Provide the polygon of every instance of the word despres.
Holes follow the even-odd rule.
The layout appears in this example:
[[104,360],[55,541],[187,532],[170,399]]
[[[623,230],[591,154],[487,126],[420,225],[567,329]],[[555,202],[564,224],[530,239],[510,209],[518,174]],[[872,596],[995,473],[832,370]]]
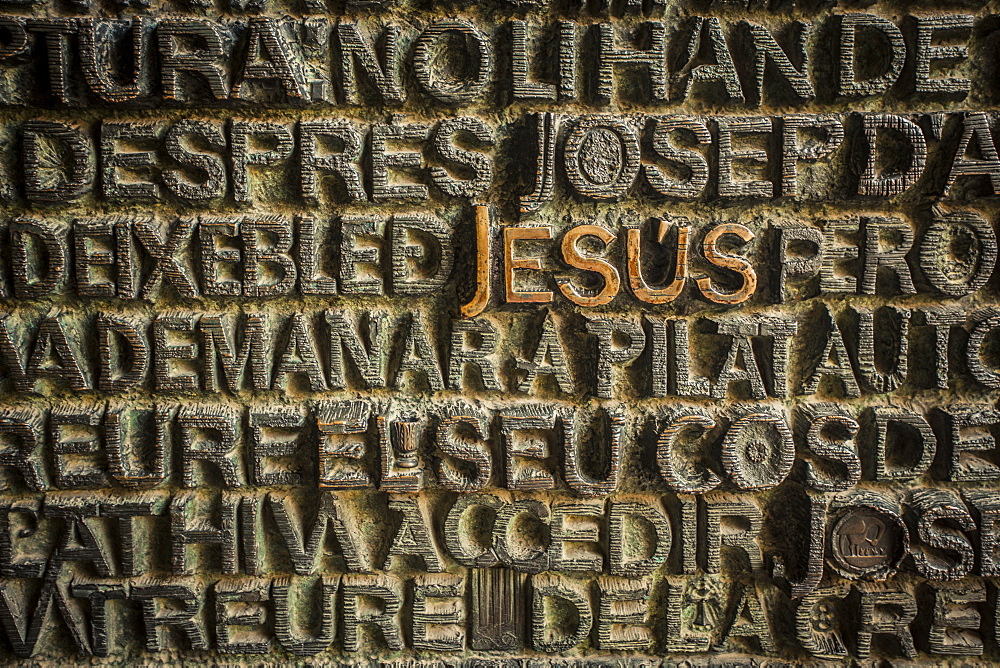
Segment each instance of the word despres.
[[[993,136],[995,121],[984,112],[924,113],[789,114],[783,116],[579,115],[542,112],[523,124],[502,125],[470,115],[431,121],[394,115],[388,123],[363,124],[342,116],[272,121],[193,119],[172,121],[112,120],[84,125],[53,120],[32,120],[6,127],[6,141],[19,148],[0,159],[0,166],[11,180],[0,193],[7,199],[50,205],[102,202],[134,203],[321,204],[407,205],[417,203],[474,201],[499,188],[534,183],[519,192],[522,212],[533,213],[562,189],[581,201],[726,199],[730,200],[854,198],[881,198],[926,192],[949,197],[1000,193],[996,172],[1000,159]],[[497,164],[498,155],[533,151],[536,159]],[[267,178],[271,187],[251,186],[252,173]],[[275,190],[274,182],[291,182]],[[53,151],[65,158],[52,160]]]
[[1000,180],[996,14],[980,3],[839,7],[832,3],[538,2],[419,3],[240,0],[60,2],[8,2],[0,19],[0,663],[108,661],[498,666],[707,664],[1000,661],[1000,311],[997,269]]

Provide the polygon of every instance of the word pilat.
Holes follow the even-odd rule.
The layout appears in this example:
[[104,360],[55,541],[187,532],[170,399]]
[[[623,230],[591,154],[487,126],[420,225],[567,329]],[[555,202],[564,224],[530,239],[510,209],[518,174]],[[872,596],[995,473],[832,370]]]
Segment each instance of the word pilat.
[[[174,394],[239,394],[272,390],[322,394],[337,391],[391,391],[407,394],[481,393],[610,399],[708,398],[738,400],[784,399],[793,397],[836,398],[962,388],[984,396],[1000,387],[1000,364],[991,345],[1000,329],[1000,313],[993,307],[967,312],[959,307],[850,306],[838,311],[819,301],[800,318],[775,314],[705,318],[592,316],[579,325],[551,314],[511,315],[500,322],[487,317],[434,322],[422,310],[391,314],[383,310],[339,309],[286,315],[166,312],[150,319],[103,312],[90,316],[9,316],[0,320],[0,374],[7,392],[55,396],[66,391],[123,394],[136,391],[153,397]],[[511,340],[511,331],[535,328],[518,340]],[[812,331],[804,340],[799,329]]]

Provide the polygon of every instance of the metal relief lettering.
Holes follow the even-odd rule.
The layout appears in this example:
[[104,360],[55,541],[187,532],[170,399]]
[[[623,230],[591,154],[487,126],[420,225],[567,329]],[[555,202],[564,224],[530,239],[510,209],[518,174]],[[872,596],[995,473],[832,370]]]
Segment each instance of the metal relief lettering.
[[0,663],[16,666],[84,661],[378,664],[384,666],[629,664],[997,663],[1000,589],[1000,310],[997,281],[1000,156],[997,151],[995,16],[984,3],[903,5],[616,2],[401,3],[390,0],[287,0],[59,2],[40,0],[3,5],[0,14],[0,367]]

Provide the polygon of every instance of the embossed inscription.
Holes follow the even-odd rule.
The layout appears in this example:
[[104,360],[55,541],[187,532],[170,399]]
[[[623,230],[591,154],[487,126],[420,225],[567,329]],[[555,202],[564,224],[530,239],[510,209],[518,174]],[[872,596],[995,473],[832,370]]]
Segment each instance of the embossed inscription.
[[0,664],[95,662],[421,666],[941,663],[999,661],[1000,597],[1000,309],[997,271],[1000,175],[996,14],[989,3],[771,3],[491,0],[482,3],[306,0],[30,0],[0,6],[0,495]]

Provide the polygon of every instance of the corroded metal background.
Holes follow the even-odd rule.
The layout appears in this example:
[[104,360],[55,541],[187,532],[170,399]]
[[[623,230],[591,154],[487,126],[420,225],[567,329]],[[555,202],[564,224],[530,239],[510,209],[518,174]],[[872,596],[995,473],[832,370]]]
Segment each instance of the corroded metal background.
[[992,663],[1000,651],[1000,456],[997,452],[1000,327],[996,272],[1000,154],[996,151],[998,17],[995,3],[553,1],[422,2],[293,0],[9,1],[0,5],[0,486],[0,661],[19,666],[51,661],[521,665],[880,661]]

